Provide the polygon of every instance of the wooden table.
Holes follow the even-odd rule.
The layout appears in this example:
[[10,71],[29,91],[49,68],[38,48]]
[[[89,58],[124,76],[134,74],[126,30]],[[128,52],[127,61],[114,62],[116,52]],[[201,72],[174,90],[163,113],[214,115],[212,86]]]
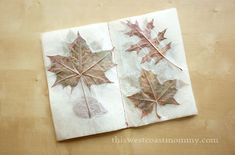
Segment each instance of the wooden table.
[[[235,154],[235,30],[235,0],[206,0],[202,1],[194,0],[135,0],[94,0],[90,1],[74,0],[70,1],[64,0],[0,0],[0,7],[0,128],[0,155],[75,155],[82,154],[86,155],[95,154],[157,154],[161,155],[165,154],[174,155],[180,154],[221,155],[231,155]],[[115,132],[60,142],[56,142],[48,98],[48,92],[44,70],[40,37],[41,32],[99,22],[112,20],[124,17],[142,14],[176,6],[179,15],[192,82],[199,112],[199,116],[184,118],[134,129],[128,129]],[[120,144],[111,142],[114,137],[121,139],[133,138],[138,139],[151,139],[170,138],[174,140],[195,138],[200,140],[200,143],[124,143]],[[201,142],[209,139],[217,139],[217,142]]]

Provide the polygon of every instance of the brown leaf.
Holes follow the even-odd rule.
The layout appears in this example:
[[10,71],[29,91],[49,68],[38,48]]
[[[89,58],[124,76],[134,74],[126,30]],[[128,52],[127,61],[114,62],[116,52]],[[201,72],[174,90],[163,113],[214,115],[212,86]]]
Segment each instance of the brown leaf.
[[47,56],[49,57],[51,61],[51,67],[47,70],[56,74],[56,80],[53,86],[60,84],[64,87],[69,86],[73,87],[77,86],[77,85],[81,78],[82,78],[85,84],[89,87],[94,84],[96,85],[99,84],[108,83],[112,82],[105,76],[105,71],[106,71],[113,67],[114,65],[112,61],[112,56],[111,51],[103,51],[95,53],[92,53],[85,40],[81,37],[79,33],[78,32],[77,37],[74,41],[74,42],[69,45],[70,52],[68,57],[58,55],[54,56]]
[[142,117],[146,116],[147,115],[153,111],[153,110],[155,106],[157,118],[161,118],[160,117],[157,112],[157,106],[160,105],[173,104],[178,105],[179,103],[174,99],[174,95],[175,95],[177,91],[176,84],[177,80],[170,80],[166,81],[162,84],[158,81],[157,76],[150,71],[142,70],[141,75],[139,79],[141,90],[141,91],[128,97],[133,103],[134,105],[142,111]]
[[152,59],[154,59],[156,64],[163,58],[167,60],[170,63],[181,70],[183,69],[181,68],[175,64],[166,57],[165,58],[165,53],[168,52],[171,48],[170,43],[167,44],[161,48],[159,47],[160,43],[161,42],[166,39],[165,34],[167,29],[162,30],[164,31],[158,32],[158,33],[156,38],[152,38],[151,34],[154,28],[154,23],[153,25],[154,20],[152,19],[151,21],[146,24],[146,28],[143,30],[140,28],[138,22],[134,23],[134,24],[129,21],[127,21],[126,25],[129,27],[130,31],[126,33],[129,37],[135,36],[139,38],[140,39],[137,43],[130,46],[126,51],[131,52],[137,52],[137,54],[144,48],[148,50],[148,53],[144,56],[142,58],[141,64],[149,61]]
[[101,51],[96,53],[92,53],[92,52],[84,39],[83,39],[78,32],[76,39],[69,45],[69,56],[62,56],[58,55],[54,56],[48,56],[51,62],[51,66],[49,67],[48,71],[52,72],[56,74],[56,80],[53,86],[60,84],[64,87],[71,86],[72,89],[77,86],[79,82],[80,82],[83,93],[83,97],[79,99],[81,104],[77,104],[74,108],[74,112],[80,117],[85,118],[90,118],[96,115],[105,113],[105,109],[92,97],[85,93],[85,88],[84,83],[89,89],[91,85],[95,85],[107,83],[111,83],[111,81],[105,76],[105,72],[113,67],[114,65],[112,61],[112,55],[111,51]]

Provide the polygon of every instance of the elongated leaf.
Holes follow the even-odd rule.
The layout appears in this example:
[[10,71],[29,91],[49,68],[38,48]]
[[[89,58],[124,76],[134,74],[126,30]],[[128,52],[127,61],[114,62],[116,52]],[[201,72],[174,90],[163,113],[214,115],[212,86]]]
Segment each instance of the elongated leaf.
[[126,51],[129,52],[137,52],[137,55],[143,49],[148,51],[142,58],[141,63],[149,62],[151,59],[155,60],[155,64],[156,64],[161,60],[164,58],[166,60],[171,64],[176,67],[182,71],[182,68],[177,65],[170,60],[165,56],[166,52],[168,52],[171,48],[171,42],[165,45],[160,45],[161,42],[166,39],[165,34],[167,30],[165,29],[162,31],[158,32],[156,37],[154,38],[152,37],[152,33],[155,32],[154,29],[154,21],[153,19],[147,23],[144,29],[141,29],[137,21],[134,23],[129,22],[131,21],[127,21],[126,25],[129,27],[130,31],[126,33],[124,33],[130,37],[132,37],[134,36],[139,38],[139,41],[136,43],[131,45]]

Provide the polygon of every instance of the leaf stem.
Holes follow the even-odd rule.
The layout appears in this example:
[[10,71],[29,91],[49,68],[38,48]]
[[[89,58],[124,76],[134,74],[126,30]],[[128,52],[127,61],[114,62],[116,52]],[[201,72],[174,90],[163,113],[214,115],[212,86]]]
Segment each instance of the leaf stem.
[[156,100],[157,103],[155,105],[155,111],[156,115],[160,120],[161,116],[158,114],[157,109],[157,105],[159,104]]
[[83,84],[83,80],[81,76],[81,83],[80,81],[82,89],[85,100],[86,106],[88,111],[88,115],[90,119],[91,118],[91,114],[89,106],[86,95]]
[[145,35],[145,34],[141,32],[138,30],[141,35],[146,39],[157,52],[170,63],[174,66],[181,70],[182,72],[183,70],[183,69],[174,63],[162,54],[159,48],[152,43]]

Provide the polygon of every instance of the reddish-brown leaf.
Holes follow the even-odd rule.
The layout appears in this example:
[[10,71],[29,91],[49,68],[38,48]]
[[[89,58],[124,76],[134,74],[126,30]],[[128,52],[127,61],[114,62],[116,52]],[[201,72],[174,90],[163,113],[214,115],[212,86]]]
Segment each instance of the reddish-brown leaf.
[[72,89],[77,86],[79,82],[80,82],[83,93],[83,97],[77,100],[79,101],[74,108],[74,111],[77,116],[84,118],[90,118],[96,115],[104,114],[106,112],[102,105],[88,94],[86,94],[85,89],[84,83],[89,89],[91,85],[95,85],[107,83],[111,83],[111,81],[105,76],[105,72],[113,67],[114,65],[112,61],[112,55],[111,51],[101,51],[96,53],[92,53],[90,49],[85,40],[81,37],[78,32],[76,39],[69,46],[69,56],[62,56],[58,55],[54,56],[48,56],[51,62],[51,66],[49,67],[48,71],[55,73],[56,77],[56,81],[52,86],[61,85],[64,87],[71,86]]
[[103,51],[95,53],[92,53],[85,40],[81,37],[79,33],[78,32],[77,38],[69,46],[70,51],[69,56],[62,56],[58,55],[54,56],[47,56],[49,57],[51,61],[51,67],[47,70],[56,74],[56,80],[53,86],[60,84],[64,87],[69,86],[73,87],[77,86],[77,85],[81,78],[82,78],[84,83],[89,87],[94,84],[99,84],[108,83],[112,82],[105,76],[105,72],[114,66],[112,59],[111,51]]
[[126,33],[129,37],[135,36],[139,38],[140,39],[137,43],[130,46],[126,51],[131,52],[137,51],[137,55],[142,49],[148,50],[147,54],[146,55],[142,57],[142,59],[141,63],[144,63],[149,61],[152,59],[154,59],[156,64],[162,59],[164,58],[169,62],[181,70],[183,70],[164,56],[166,52],[170,50],[171,48],[171,42],[167,44],[164,46],[160,46],[160,44],[163,40],[167,39],[165,36],[166,30],[168,29],[165,29],[157,34],[157,37],[154,38],[151,36],[153,31],[154,31],[154,20],[152,19],[151,21],[147,22],[147,23],[144,29],[141,29],[137,21],[134,23],[129,22],[131,21],[127,21],[126,25],[129,27],[130,31]]
[[[182,83],[184,83],[183,82],[175,80],[171,80],[165,81],[162,85],[157,78],[157,76],[150,71],[142,70],[141,75],[139,79],[141,90],[141,91],[128,97],[133,103],[134,105],[142,111],[142,116],[140,117],[143,117],[147,115],[153,111],[154,108],[156,111],[157,117],[160,118],[160,116],[157,112],[157,106],[160,105],[173,104],[177,105],[179,104],[174,98],[175,95],[177,91],[176,84],[177,82]],[[182,87],[183,85],[179,86]]]

